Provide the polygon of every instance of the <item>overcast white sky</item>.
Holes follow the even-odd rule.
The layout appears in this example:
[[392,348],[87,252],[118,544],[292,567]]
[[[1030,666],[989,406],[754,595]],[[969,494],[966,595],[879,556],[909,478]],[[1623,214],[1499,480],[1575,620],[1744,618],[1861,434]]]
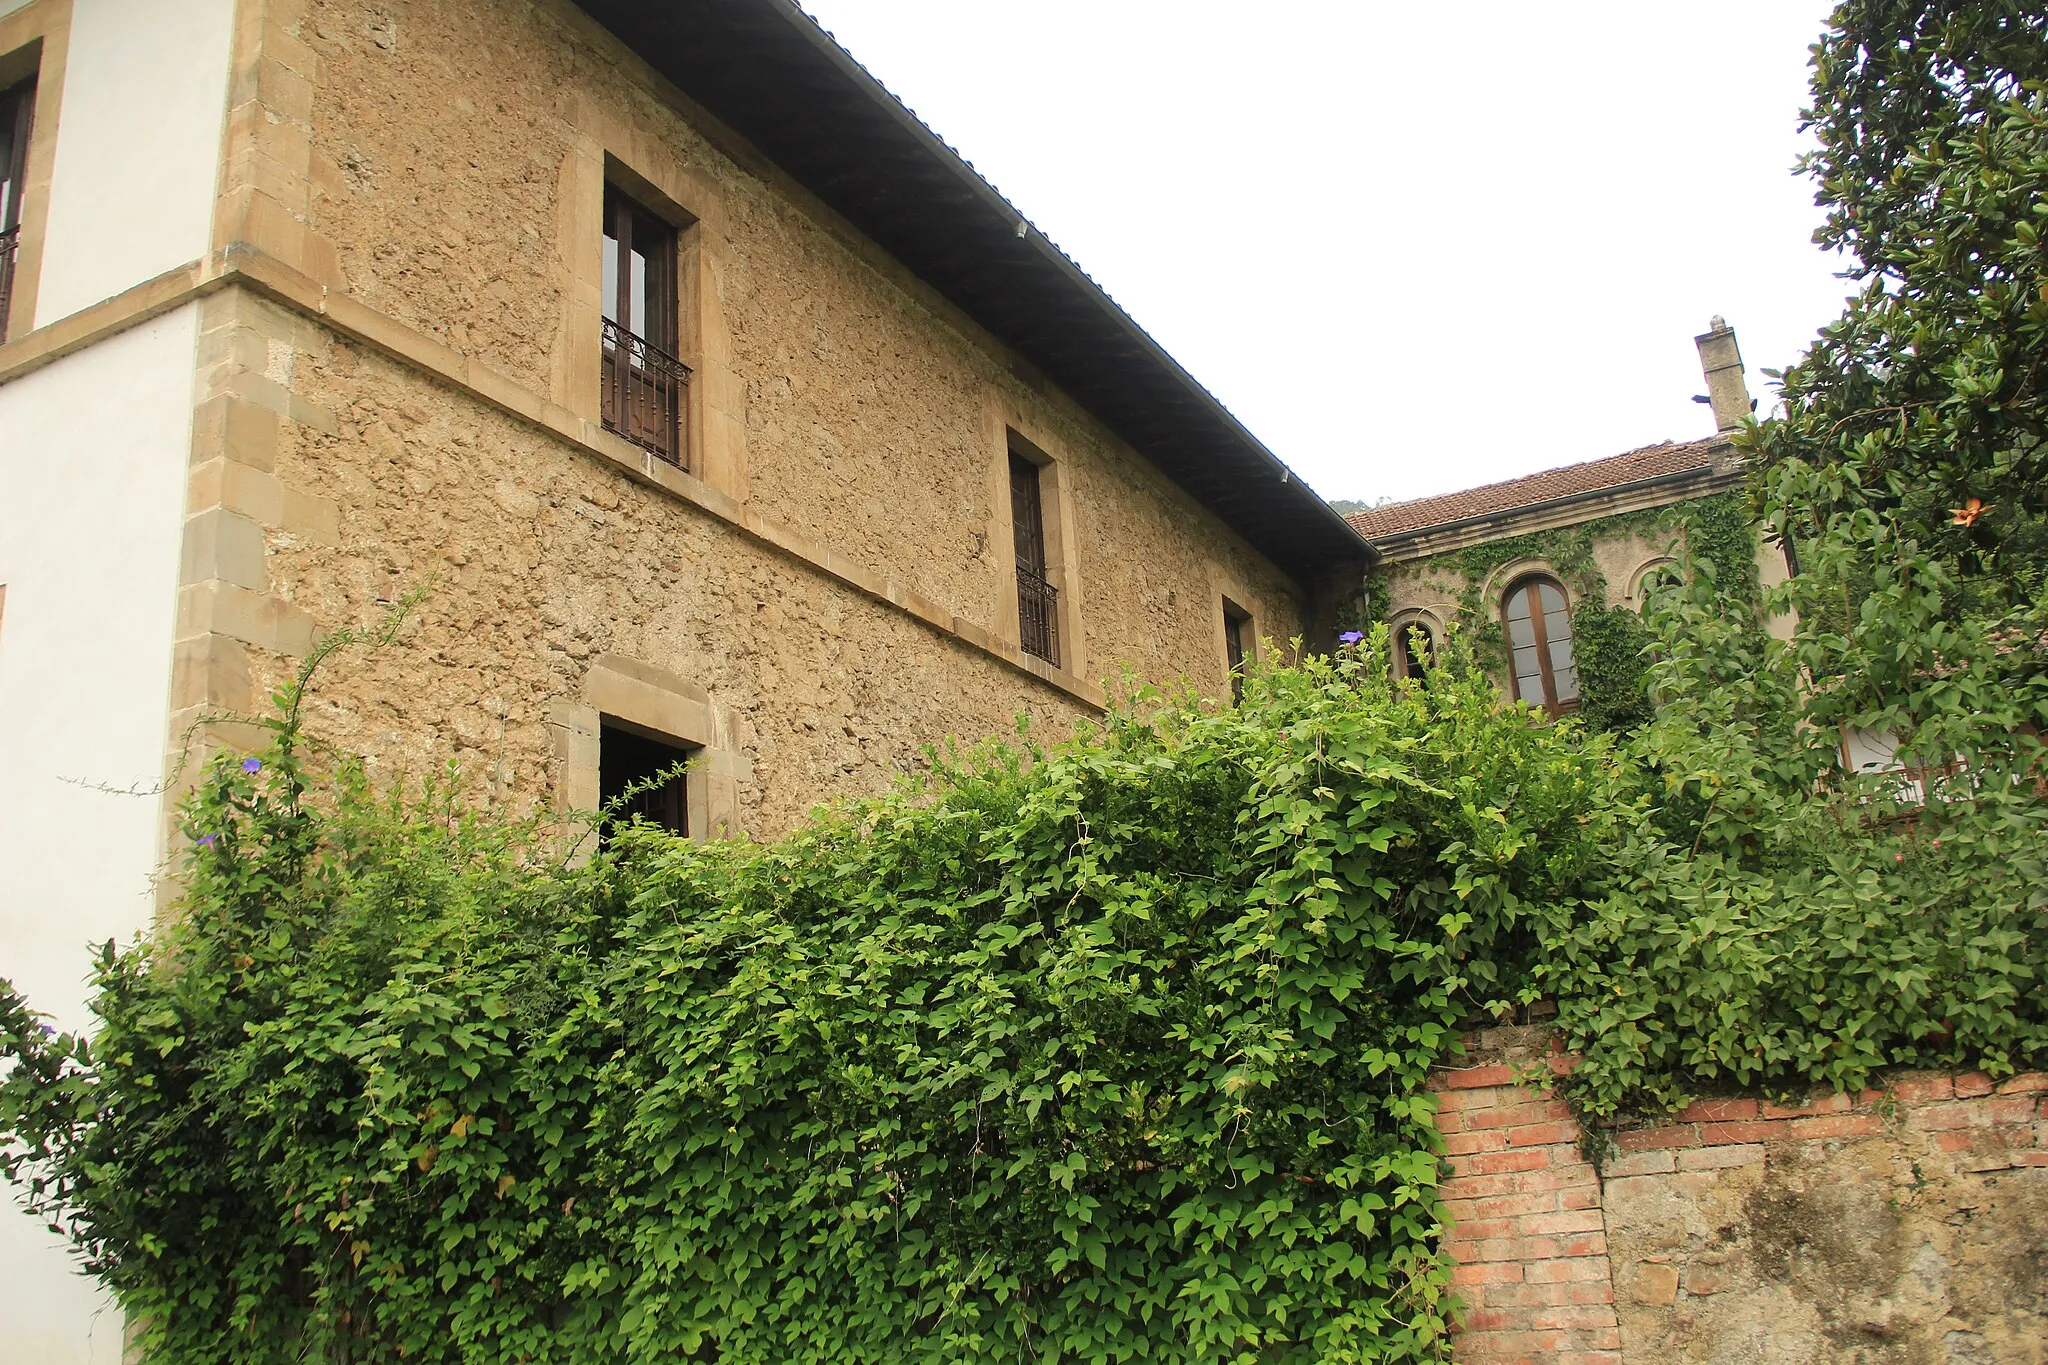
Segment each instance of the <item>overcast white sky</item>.
[[1576,0],[1401,4],[1374,0],[801,0],[807,10],[1072,257],[1281,457],[1327,497],[1407,499],[1712,432],[1692,339],[1718,311],[1736,328],[1756,397],[1771,401],[1761,367],[1783,368],[1838,310],[1848,286],[1809,238],[1819,219],[1807,180],[1793,176],[1808,49],[1831,6],[1818,0]]

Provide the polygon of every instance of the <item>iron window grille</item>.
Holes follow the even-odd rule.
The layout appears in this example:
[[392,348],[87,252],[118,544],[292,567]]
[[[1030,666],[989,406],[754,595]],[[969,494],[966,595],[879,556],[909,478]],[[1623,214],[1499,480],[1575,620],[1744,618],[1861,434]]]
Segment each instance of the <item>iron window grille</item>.
[[1057,589],[1042,576],[1020,566],[1018,570],[1020,646],[1024,652],[1040,658],[1055,667],[1059,667]]
[[1021,650],[1059,668],[1058,591],[1048,578],[1040,466],[1012,451],[1009,461],[1018,591],[1019,643]]
[[679,468],[687,468],[683,437],[690,369],[668,352],[609,318],[603,320],[603,427]]
[[602,426],[669,463],[687,469],[686,439],[690,370],[676,355],[678,333],[677,242],[675,229],[613,186],[605,187],[602,353]]

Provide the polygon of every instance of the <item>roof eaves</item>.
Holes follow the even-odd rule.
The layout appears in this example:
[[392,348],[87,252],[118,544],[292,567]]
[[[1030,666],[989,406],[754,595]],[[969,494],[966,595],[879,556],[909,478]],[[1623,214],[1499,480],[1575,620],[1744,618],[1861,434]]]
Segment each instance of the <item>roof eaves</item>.
[[[630,47],[639,50],[615,21],[623,11],[674,18],[684,9],[771,12],[806,49],[825,62],[922,150],[988,214],[997,215],[1023,239],[1034,255],[1076,289],[1160,378],[1236,448],[1235,469],[1216,469],[1207,491],[1186,482],[1170,461],[1161,461],[1139,432],[1122,430],[1119,423],[1103,416],[1104,423],[1284,569],[1297,573],[1306,566],[1288,554],[1311,542],[1321,547],[1320,559],[1367,561],[1374,556],[1370,541],[1309,487],[1052,240],[1030,225],[1028,218],[792,0],[675,0],[660,6],[644,0],[579,0],[582,6]],[[1279,488],[1299,487],[1280,496],[1285,516],[1309,519],[1290,528],[1248,526],[1234,505],[1245,477],[1271,477]],[[1182,421],[1177,402],[1156,402],[1165,426]],[[708,111],[751,140],[752,133],[728,111],[713,107]],[[1028,348],[1019,353],[1063,388],[1069,387]],[[807,187],[832,204],[829,187]],[[659,53],[640,53],[660,70]],[[1199,433],[1192,433],[1192,446],[1208,444]]]
[[[1584,490],[1446,521],[1422,525],[1375,538],[1371,541],[1379,558],[1398,559],[1413,557],[1405,553],[1414,543],[1446,537],[1471,528],[1496,524],[1507,524],[1571,506],[1576,503],[1610,499],[1667,488],[1681,494],[1669,501],[1680,501],[1689,486],[1720,488],[1733,486],[1741,481],[1742,474],[1720,470],[1709,463],[1622,483]],[[1432,552],[1441,552],[1450,547],[1433,547]]]

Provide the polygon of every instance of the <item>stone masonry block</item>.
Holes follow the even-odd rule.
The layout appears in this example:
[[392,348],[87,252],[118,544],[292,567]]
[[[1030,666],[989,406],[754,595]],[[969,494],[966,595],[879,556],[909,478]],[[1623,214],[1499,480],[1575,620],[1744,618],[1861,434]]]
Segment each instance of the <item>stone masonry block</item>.
[[278,445],[279,413],[260,405],[250,403],[232,395],[225,394],[208,399],[195,411],[194,455],[217,454],[229,460],[266,472],[274,469]]
[[308,542],[324,545],[340,544],[339,505],[332,500],[287,487],[283,491],[282,515],[278,527]]
[[1669,1173],[1675,1169],[1675,1152],[1670,1149],[1656,1149],[1624,1155],[1607,1162],[1604,1169],[1609,1179],[1634,1176]]
[[1759,1144],[1738,1145],[1682,1150],[1678,1152],[1678,1170],[1687,1171],[1725,1169],[1755,1164],[1765,1160],[1765,1148]]
[[212,508],[227,508],[265,525],[276,526],[282,519],[284,496],[283,484],[271,474],[221,458],[211,458],[195,464],[188,479],[188,506],[195,511]]
[[259,592],[267,586],[266,549],[262,527],[248,517],[217,506],[189,517],[185,525],[180,568],[180,582],[196,584],[215,579]]
[[206,709],[243,713],[254,711],[255,693],[247,650],[241,642],[215,633],[177,640],[173,655],[171,708],[175,711]]
[[228,582],[212,581],[185,586],[180,591],[178,605],[178,633],[181,638],[214,633],[295,658],[311,650],[317,632],[312,618],[292,604]]
[[1667,1264],[1640,1264],[1633,1270],[1630,1294],[1634,1301],[1648,1305],[1668,1305],[1675,1302],[1680,1280],[1679,1269]]

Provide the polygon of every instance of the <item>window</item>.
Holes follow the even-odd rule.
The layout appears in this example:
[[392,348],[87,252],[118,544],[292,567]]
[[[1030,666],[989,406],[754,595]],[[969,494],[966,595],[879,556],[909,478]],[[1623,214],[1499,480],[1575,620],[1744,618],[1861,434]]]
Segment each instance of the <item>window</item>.
[[1510,650],[1514,698],[1540,705],[1553,716],[1577,707],[1579,693],[1567,599],[1560,585],[1545,576],[1522,579],[1509,588],[1503,607],[1503,621]]
[[1420,615],[1410,615],[1396,620],[1390,628],[1390,647],[1394,673],[1399,678],[1421,678],[1426,669],[1434,665],[1436,654],[1436,637],[1428,621]]
[[1058,617],[1058,594],[1048,575],[1041,467],[1013,449],[1008,456],[1018,589],[1020,649],[1058,668],[1059,664]]
[[[607,808],[630,789],[692,758],[694,750],[606,722],[600,728],[599,765],[600,800]],[[627,821],[637,816],[683,836],[689,833],[687,778],[678,773],[660,785],[634,794],[617,812],[617,818]]]
[[1653,594],[1662,590],[1683,585],[1683,577],[1675,560],[1661,557],[1649,561],[1637,569],[1628,601],[1637,610],[1644,610]]
[[669,463],[687,468],[683,441],[690,370],[675,357],[678,344],[677,238],[673,227],[609,184],[604,199],[605,238],[603,263],[602,382],[602,420],[605,427]]
[[31,79],[0,93],[0,342],[8,336],[9,303],[13,292],[13,276],[21,226],[26,168],[30,139],[35,83]]
[[1248,613],[1226,598],[1223,603],[1225,647],[1231,693],[1234,702],[1242,701],[1244,665],[1252,656],[1252,619]]

